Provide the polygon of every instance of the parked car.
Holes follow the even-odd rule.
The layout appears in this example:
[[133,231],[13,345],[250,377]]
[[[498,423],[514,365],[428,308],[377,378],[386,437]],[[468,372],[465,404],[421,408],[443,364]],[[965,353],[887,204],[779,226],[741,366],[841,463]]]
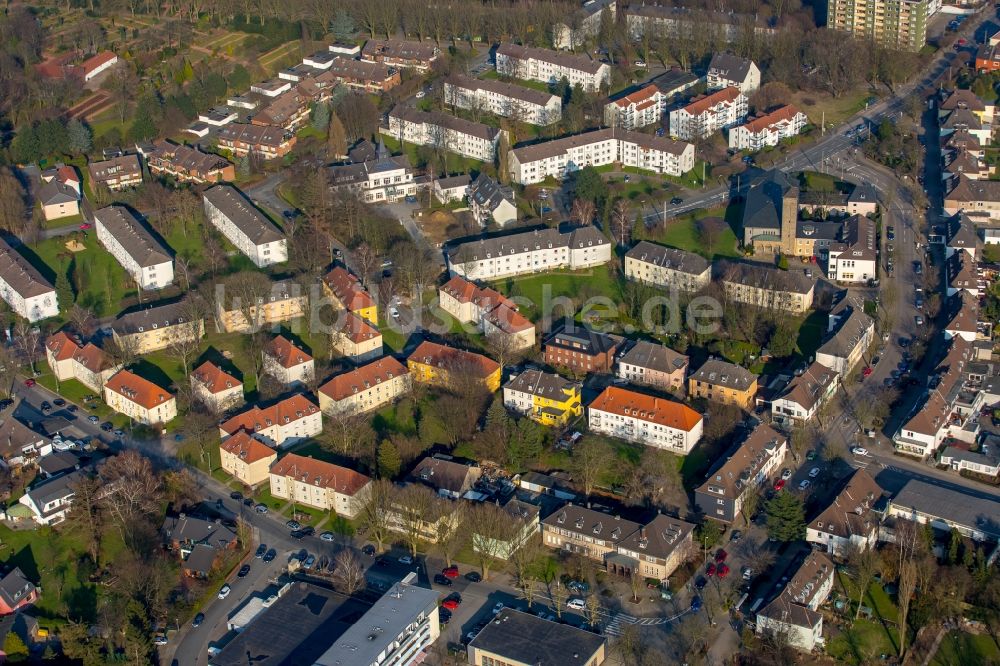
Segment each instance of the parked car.
[[61,407],[66,405],[66,401],[61,398],[57,398],[53,400],[53,404],[58,407]]
[[447,577],[453,579],[459,577],[459,571],[457,566],[451,566],[443,569],[442,574]]
[[224,584],[221,588],[218,593],[218,599],[225,599],[231,593],[231,588],[228,584]]
[[195,616],[192,621],[192,627],[196,628],[200,626],[204,621],[205,617],[203,613],[199,612]]
[[303,564],[306,569],[311,569],[315,565],[316,561],[316,557],[310,554],[306,559]]
[[40,406],[41,411],[43,412],[47,412],[51,410],[52,409],[52,405],[47,401],[43,401]]
[[321,533],[319,538],[323,541],[328,542],[333,542],[335,538],[334,533],[330,531],[325,531]]
[[692,599],[690,608],[692,612],[699,612],[702,607],[702,599],[698,596],[692,597]]
[[277,554],[276,550],[270,547],[263,557],[263,562],[270,562],[274,560]]
[[810,470],[808,474],[810,478],[816,478],[821,473],[821,469],[819,467],[815,467]]
[[405,555],[399,558],[398,557],[398,562],[402,564],[407,565],[413,564],[414,561],[412,557],[408,555]]
[[675,196],[670,200],[670,204],[673,205],[677,205],[683,202],[683,200],[681,197],[677,197]]
[[705,573],[706,577],[711,577],[715,575],[716,571],[716,567],[715,563],[709,563],[706,568]]
[[251,568],[249,564],[244,564],[240,569],[238,573],[238,577],[241,578],[245,577],[250,573]]
[[505,607],[503,603],[502,602],[498,602],[493,608],[492,610],[492,614],[495,615],[499,614],[504,608]]
[[474,571],[469,571],[465,576],[466,580],[473,582],[481,582],[482,578],[481,573]]
[[294,520],[288,520],[285,525],[288,529],[293,530],[300,530],[301,526],[299,522]]
[[95,424],[99,422],[99,418],[95,415],[91,415],[89,416],[88,417],[88,421]]
[[373,558],[375,554],[375,549],[374,545],[370,544],[366,544],[362,549],[362,553]]
[[264,514],[268,513],[268,507],[262,503],[259,503],[254,506],[256,512],[260,514]]
[[728,554],[724,549],[719,549],[716,554],[714,559],[716,563],[721,563],[726,561]]
[[781,474],[781,479],[786,481],[791,478],[792,474],[792,471],[788,468],[784,468]]
[[799,486],[799,490],[805,490],[809,488],[811,484],[809,480],[805,479],[800,482]]
[[585,610],[585,604],[584,600],[578,597],[574,597],[569,600],[566,605],[567,609],[580,610]]
[[786,481],[784,479],[780,479],[775,482],[773,487],[775,491],[779,491],[782,490],[785,485]]
[[730,535],[730,540],[733,544],[737,542],[741,539],[743,535],[740,530],[733,530]]
[[106,432],[110,432],[114,429],[114,425],[110,422],[109,421],[105,421],[105,422],[101,424],[101,430]]
[[724,563],[719,565],[717,574],[720,579],[724,578],[729,574],[730,570],[729,566]]
[[700,576],[695,579],[695,585],[696,589],[701,590],[707,585],[707,581],[705,577]]
[[267,552],[267,548],[265,544],[260,544],[255,553],[255,558],[262,559]]
[[25,386],[30,388],[31,387],[35,386],[36,383],[34,379],[29,378],[24,381]]
[[851,450],[854,455],[864,457],[870,455],[867,449],[863,447],[855,447]]
[[923,326],[924,324],[924,318],[920,315],[916,315],[915,318],[915,322],[917,326]]
[[168,641],[166,636],[162,634],[157,634],[153,640],[153,644],[157,646],[164,646],[168,644]]
[[452,582],[451,579],[441,574],[435,574],[432,581],[436,584],[446,586],[451,586]]
[[754,574],[753,569],[745,566],[742,570],[742,578],[747,581],[751,580]]

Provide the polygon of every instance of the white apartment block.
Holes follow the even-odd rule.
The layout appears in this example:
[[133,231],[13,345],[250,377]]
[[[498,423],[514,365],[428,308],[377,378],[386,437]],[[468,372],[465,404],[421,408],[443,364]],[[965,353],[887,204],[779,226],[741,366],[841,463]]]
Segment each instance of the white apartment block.
[[94,213],[95,228],[98,240],[115,258],[143,290],[163,289],[174,281],[173,260],[168,249],[156,240],[137,218],[125,207],[114,205],[99,210]]
[[610,385],[587,408],[589,429],[595,432],[665,450],[681,455],[687,455],[702,437],[704,422],[702,416],[689,407],[681,403],[652,396]]
[[257,266],[262,268],[271,265],[286,262],[288,258],[286,238],[276,226],[246,199],[244,195],[235,188],[228,185],[218,185],[207,190],[203,194],[205,212],[209,222],[219,230],[222,234]]
[[476,79],[462,75],[454,75],[444,82],[445,102],[461,109],[486,111],[497,116],[515,119],[519,121],[541,126],[548,125],[559,121],[562,116],[562,106],[560,98],[555,95],[511,83],[494,80]]
[[438,147],[463,156],[485,162],[493,162],[496,156],[496,151],[502,130],[439,112],[426,112],[410,107],[398,106],[389,114],[388,127],[381,127],[379,131],[399,141],[417,145]]
[[0,238],[0,295],[16,314],[33,323],[60,314],[57,296],[54,286],[45,279],[38,270],[27,261],[23,256]]
[[651,83],[638,90],[605,105],[605,125],[611,127],[632,130],[657,123],[662,118],[669,96],[660,91],[656,85]]
[[729,148],[736,150],[743,150],[754,152],[761,150],[767,147],[774,147],[783,139],[787,139],[798,135],[809,121],[806,115],[793,106],[786,105],[768,114],[731,129],[729,133]]
[[709,261],[697,254],[656,244],[646,241],[640,241],[625,254],[625,275],[627,279],[647,284],[689,292],[697,291],[707,286],[711,280],[711,265]]
[[273,496],[292,500],[319,509],[333,511],[348,518],[354,518],[360,511],[370,491],[371,479],[353,470],[330,463],[295,454],[288,454],[273,464],[270,470],[270,489]]
[[622,165],[679,177],[694,168],[695,153],[693,144],[676,141],[672,139],[618,129],[606,128],[510,150],[509,161],[510,176],[514,182],[524,185],[539,183],[550,177],[561,179],[586,166],[600,166],[618,162]]
[[737,87],[729,87],[702,97],[681,108],[674,109],[669,116],[670,136],[686,140],[695,140],[707,137],[715,132],[730,128],[742,122],[746,117],[749,109],[748,98]]
[[746,59],[727,53],[720,53],[713,56],[706,77],[706,88],[710,91],[723,89],[729,87],[737,87],[744,95],[749,95],[760,87],[761,79],[761,71],[752,60]]
[[558,229],[550,228],[505,236],[486,238],[457,245],[445,250],[449,271],[470,280],[495,280],[511,276],[549,271],[560,268],[576,270],[605,264],[612,260],[611,244],[601,232],[592,226],[585,226],[561,234]]
[[273,447],[283,448],[319,434],[322,430],[322,417],[320,409],[303,394],[295,394],[267,408],[256,406],[233,417],[220,425],[220,436],[226,438],[241,430],[246,430],[259,440]]
[[611,84],[611,70],[610,65],[593,60],[586,56],[581,56],[539,48],[521,46],[509,43],[503,43],[496,49],[495,60],[497,73],[504,76],[547,83],[557,83],[565,77],[571,86],[578,84],[587,92],[596,92],[603,86]]
[[347,164],[330,166],[327,171],[331,188],[353,191],[367,203],[395,202],[416,194],[417,190],[413,169],[406,155],[392,156],[380,141],[375,159]]
[[411,388],[411,379],[408,368],[392,357],[385,356],[374,361],[334,377],[321,387],[318,392],[321,411],[328,415],[351,414],[361,414],[391,403],[399,397],[408,393]]

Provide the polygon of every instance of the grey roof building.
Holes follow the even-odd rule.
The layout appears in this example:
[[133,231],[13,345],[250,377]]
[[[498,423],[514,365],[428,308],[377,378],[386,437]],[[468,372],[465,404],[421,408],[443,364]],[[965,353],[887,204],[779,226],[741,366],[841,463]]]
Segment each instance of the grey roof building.
[[118,335],[126,335],[188,323],[186,319],[189,311],[183,300],[159,305],[153,305],[131,312],[122,314],[111,323],[111,330]]
[[979,541],[1000,539],[1000,502],[980,495],[956,491],[912,478],[889,503],[889,515],[922,523],[929,523],[935,528],[946,531],[955,528],[963,535]]
[[31,602],[37,597],[36,587],[24,574],[19,567],[16,567],[0,579],[0,601],[7,609],[12,610]]
[[154,238],[152,234],[130,210],[122,206],[114,205],[99,210],[94,213],[95,222],[104,227],[138,266],[143,268],[162,264],[171,261],[170,252],[166,247]]
[[231,220],[236,227],[247,237],[252,241],[258,244],[268,243],[283,240],[284,236],[276,226],[254,206],[247,200],[245,196],[234,187],[227,185],[218,185],[204,192],[204,198]]
[[607,638],[569,625],[540,618],[532,614],[505,608],[475,636],[468,646],[469,664],[491,663],[574,666],[597,666],[605,660]]
[[476,220],[483,227],[491,220],[501,227],[517,220],[517,211],[514,192],[512,187],[501,184],[486,174],[481,174],[469,185],[468,192],[469,205]]

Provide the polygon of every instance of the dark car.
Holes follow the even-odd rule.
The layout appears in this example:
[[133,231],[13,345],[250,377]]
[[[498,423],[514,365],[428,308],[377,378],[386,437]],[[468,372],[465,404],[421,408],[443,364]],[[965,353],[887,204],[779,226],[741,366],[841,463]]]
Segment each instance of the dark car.
[[46,412],[51,410],[52,409],[52,405],[47,401],[43,401],[40,406],[41,411]]
[[74,404],[71,404],[67,406],[67,410],[72,413],[74,413],[78,411],[78,406]]
[[243,499],[243,505],[249,507],[253,507],[255,503],[254,499],[250,497],[246,497],[248,498]]
[[246,577],[249,573],[251,569],[250,565],[246,564],[248,565],[243,565],[240,569],[238,573],[238,577],[241,578]]
[[271,547],[265,554],[263,558],[263,562],[270,562],[274,560],[277,554],[275,549]]
[[707,579],[703,577],[699,576],[695,581],[695,585],[696,589],[701,590],[707,585]]
[[243,497],[242,493],[238,491],[234,491],[230,493],[230,498],[234,500],[240,501],[244,498]]
[[680,197],[673,197],[670,201],[671,205],[677,205],[683,202],[683,199]]
[[448,577],[441,574],[435,574],[433,581],[436,584],[447,586],[452,586],[452,581]]
[[108,432],[112,431],[114,428],[114,424],[108,421],[103,422],[100,427],[102,431]]
[[293,539],[300,540],[302,539],[307,535],[301,530],[291,530],[290,535]]
[[374,557],[376,551],[374,545],[370,544],[366,544],[362,549],[362,553],[370,557]]
[[255,555],[256,559],[262,559],[266,553],[267,549],[266,545],[262,544],[257,548]]
[[315,528],[311,526],[302,527],[300,531],[304,534],[304,535],[309,536],[313,535],[315,532]]
[[697,596],[692,599],[690,608],[692,612],[699,612],[702,607],[702,599]]
[[204,621],[205,617],[203,613],[199,612],[194,616],[192,623],[192,627],[196,628],[200,626]]
[[53,404],[56,406],[61,407],[66,405],[66,401],[61,398],[57,398],[53,400]]
[[438,612],[439,616],[439,624],[443,625],[447,625],[450,621],[452,617],[452,612],[443,607],[440,607]]
[[730,541],[734,543],[739,541],[742,537],[742,532],[739,530],[735,530],[731,532]]
[[481,574],[475,571],[471,571],[464,575],[466,579],[471,582],[481,582],[482,578]]

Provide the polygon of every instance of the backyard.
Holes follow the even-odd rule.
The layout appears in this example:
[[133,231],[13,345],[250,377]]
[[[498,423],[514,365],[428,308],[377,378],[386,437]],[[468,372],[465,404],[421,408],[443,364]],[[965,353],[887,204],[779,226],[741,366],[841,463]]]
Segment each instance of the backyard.
[[[845,624],[828,642],[826,652],[842,663],[857,664],[867,663],[883,654],[894,655],[899,652],[899,632],[896,625],[898,618],[898,610],[879,581],[873,581],[865,594],[862,605],[871,610],[869,619],[863,610],[861,619]],[[857,586],[847,573],[838,570],[834,587],[849,600],[844,612],[853,620],[858,594]]]

